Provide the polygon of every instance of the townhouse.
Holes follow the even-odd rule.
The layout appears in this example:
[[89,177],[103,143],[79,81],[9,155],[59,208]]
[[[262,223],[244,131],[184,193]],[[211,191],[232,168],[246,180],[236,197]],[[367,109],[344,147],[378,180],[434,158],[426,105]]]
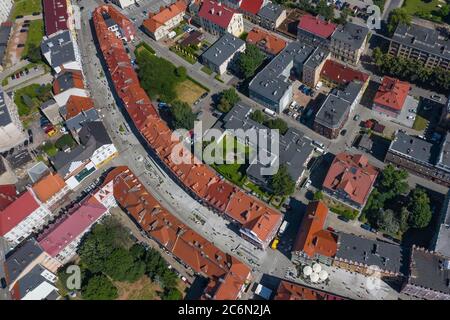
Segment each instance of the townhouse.
[[159,40],[167,36],[171,30],[181,23],[183,20],[187,6],[186,7],[186,2],[182,0],[179,0],[165,8],[161,8],[157,14],[150,13],[148,18],[142,22],[142,26],[145,32],[151,37],[155,40]]
[[280,53],[287,45],[286,41],[260,28],[254,27],[248,34],[246,40],[247,44],[251,44],[257,46],[261,50],[267,55],[272,58]]
[[343,204],[359,211],[363,208],[366,203],[374,184],[378,174],[378,169],[370,164],[366,156],[359,154],[352,155],[345,153],[338,153],[335,157],[324,180],[322,188],[326,195]]
[[109,212],[106,208],[93,197],[91,197],[78,205],[74,210],[59,218],[58,221],[51,225],[40,234],[37,238],[40,247],[51,257],[57,260],[61,265],[65,264],[76,255],[76,251],[83,235],[87,233],[93,225]]
[[427,67],[431,69],[437,67],[443,68],[445,70],[450,70],[450,40],[445,35],[440,33],[440,31],[413,23],[411,25],[399,24],[396,29],[391,39],[388,53],[395,56],[422,62]]
[[368,85],[370,79],[369,75],[333,60],[327,60],[324,65],[321,71],[320,76],[320,80],[327,86],[331,88],[335,88],[342,89],[346,87],[349,83],[354,81],[359,82],[363,84],[361,91],[364,92]]
[[15,283],[15,284],[10,290],[12,300],[57,300],[61,299],[57,285],[57,276],[45,268],[41,265],[36,265],[36,266]]
[[385,162],[391,163],[407,170],[414,174],[425,178],[445,186],[450,186],[450,171],[446,168],[450,162],[447,155],[448,151],[448,134],[443,143],[440,145],[429,142],[421,138],[409,135],[401,131],[397,131],[394,139],[390,145],[385,158]]
[[70,188],[68,186],[64,181],[59,174],[55,173],[50,173],[42,178],[33,185],[32,189],[34,193],[41,203],[52,211],[64,200],[65,196],[70,192]]
[[238,6],[238,11],[242,13],[244,17],[254,23],[259,23],[260,19],[259,15],[258,14],[261,10],[268,2],[268,0],[242,0],[239,7]]
[[377,91],[374,98],[373,103],[372,109],[376,111],[385,114],[396,119],[401,112],[408,99],[408,95],[411,88],[410,84],[407,82],[401,81],[397,79],[386,76],[384,76],[382,82]]
[[220,38],[209,48],[202,54],[201,59],[202,63],[210,69],[220,75],[225,73],[228,68],[232,68],[234,60],[236,60],[240,53],[244,52],[246,48],[246,43],[242,40],[233,36],[233,35],[226,33]]
[[202,28],[207,32],[216,35],[220,36],[227,32],[231,34],[236,37],[238,37],[242,34],[244,30],[243,19],[243,15],[235,10],[224,5],[220,2],[209,0],[204,0],[198,14]]
[[297,38],[300,42],[308,44],[315,47],[317,46],[321,46],[325,48],[329,48],[331,35],[335,32],[337,25],[325,20],[319,16],[315,16],[308,14],[304,14],[306,15],[301,16],[297,27]]
[[282,5],[277,4],[269,2],[264,5],[258,13],[260,21],[260,25],[264,28],[270,30],[274,30],[280,26],[282,22],[287,18],[287,12]]
[[136,1],[134,0],[111,0],[111,2],[115,4],[121,8],[123,9],[127,8],[132,5],[135,5]]
[[85,89],[83,76],[81,71],[77,70],[63,70],[58,74],[53,83],[53,92],[54,96],[53,98],[60,107],[64,107],[71,96],[89,97],[89,92]]
[[64,119],[66,128],[76,137],[81,129],[82,129],[83,123],[90,122],[99,121],[100,119],[99,115],[94,106],[93,100],[89,97],[78,96],[72,95],[68,99],[65,105],[59,107],[59,112],[60,116]]
[[41,43],[41,52],[47,62],[57,74],[65,69],[82,71],[81,58],[78,46],[71,33],[69,30],[61,30],[51,35],[44,37]]

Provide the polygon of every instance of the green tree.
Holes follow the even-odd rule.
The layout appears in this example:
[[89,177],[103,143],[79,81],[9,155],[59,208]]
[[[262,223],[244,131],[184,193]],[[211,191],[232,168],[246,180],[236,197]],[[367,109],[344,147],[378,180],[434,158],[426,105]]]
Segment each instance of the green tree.
[[428,196],[426,192],[421,188],[414,188],[410,193],[408,198],[410,203],[409,208],[410,213],[409,218],[409,223],[411,227],[416,228],[425,228],[429,223],[431,221],[432,213],[430,206],[430,201]]
[[317,191],[314,193],[313,200],[317,201],[319,200],[323,200],[323,193],[321,191]]
[[408,190],[408,184],[406,180],[408,178],[408,174],[405,170],[401,169],[396,169],[393,165],[389,164],[384,168],[381,174],[380,187],[380,191],[386,193],[388,199],[390,199],[397,195],[406,193]]
[[170,288],[172,289],[165,290],[162,296],[162,299],[165,300],[182,300],[182,294],[179,290],[175,288]]
[[324,0],[320,0],[316,8],[317,14],[323,17],[324,17],[324,19],[329,21],[333,19],[334,17],[334,11],[332,6],[327,5],[327,2]]
[[130,252],[124,248],[117,248],[107,257],[103,271],[113,279],[119,281],[124,281],[133,282],[137,280],[144,275],[145,271],[145,264],[141,261],[135,260]]
[[287,166],[283,164],[279,168],[277,172],[272,177],[270,183],[272,189],[275,195],[282,196],[286,196],[292,194],[295,190],[295,183],[291,176],[289,174],[287,168]]
[[250,44],[251,45],[247,45],[245,52],[240,54],[238,58],[237,64],[240,72],[243,77],[248,78],[254,75],[255,71],[259,68],[265,59],[265,55],[259,48],[254,45]]
[[377,223],[378,227],[387,232],[392,234],[396,234],[399,230],[399,223],[396,218],[394,212],[390,209],[383,211],[378,215],[378,218]]
[[266,117],[262,111],[260,110],[255,110],[252,114],[251,112],[250,118],[254,121],[262,124],[266,121]]
[[277,119],[271,119],[267,120],[264,124],[265,125],[271,129],[277,129],[281,132],[280,133],[284,135],[287,131],[288,130],[288,126],[286,122],[283,120],[279,118],[275,118]]
[[96,275],[89,279],[87,284],[82,290],[82,295],[83,299],[90,300],[113,300],[118,297],[118,293],[117,289],[114,285],[106,276],[102,275]]
[[230,89],[223,90],[220,94],[220,100],[218,105],[217,106],[218,110],[222,112],[226,113],[229,111],[241,100],[235,89],[236,88],[228,88]]
[[410,25],[412,19],[410,14],[403,8],[396,8],[390,12],[388,19],[388,22],[387,27],[388,33],[392,35],[399,24],[403,24]]
[[183,66],[181,66],[175,69],[175,75],[181,80],[185,80],[187,76],[187,71],[185,67]]
[[382,51],[379,47],[375,47],[377,48],[374,48],[372,55],[374,62],[377,66],[381,66],[383,63],[384,55]]
[[171,104],[170,110],[172,117],[172,123],[173,127],[177,129],[182,128],[189,130],[193,129],[196,116],[192,111],[191,107],[185,102],[182,102],[178,100]]
[[41,51],[40,47],[35,45],[34,43],[30,43],[29,48],[28,46],[27,58],[30,62],[35,63],[42,61],[42,58]]

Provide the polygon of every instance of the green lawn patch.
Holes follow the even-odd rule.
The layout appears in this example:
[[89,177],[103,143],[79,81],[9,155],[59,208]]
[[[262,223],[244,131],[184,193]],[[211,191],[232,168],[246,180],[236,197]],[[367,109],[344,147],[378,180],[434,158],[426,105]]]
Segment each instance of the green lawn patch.
[[50,142],[46,142],[46,143],[42,145],[41,149],[50,157],[51,157],[55,156],[58,152],[59,151],[57,147],[52,143]]
[[210,75],[214,72],[209,68],[205,66],[204,65],[201,69],[201,71],[202,71],[207,74]]
[[63,150],[67,148],[71,148],[74,146],[75,142],[71,135],[70,134],[66,134],[57,139],[55,143],[55,147],[61,150]]
[[42,86],[38,84],[32,84],[23,88],[22,88],[15,91],[14,101],[18,108],[19,116],[26,116],[36,111],[39,106],[43,103],[52,98],[51,91],[53,86],[50,84]]
[[146,49],[149,53],[154,54],[155,54],[155,52],[153,48],[151,46],[144,42],[140,42],[136,47],[135,51],[139,52],[143,49],[140,48],[142,48]]
[[187,51],[181,47],[177,45],[170,47],[170,51],[174,52],[175,53],[186,61],[191,64],[195,64],[197,61],[197,57],[191,53]]
[[437,5],[445,6],[445,2],[441,2],[438,0],[429,0],[425,1],[421,0],[405,0],[403,7],[407,12],[411,15],[417,16],[421,18],[437,22],[442,22],[442,17],[440,14],[441,8],[437,7]]
[[22,58],[26,58],[28,56],[30,48],[40,48],[40,45],[42,41],[42,39],[44,35],[44,24],[42,19],[38,20],[34,20],[30,22],[29,30],[28,33],[27,38],[24,49],[22,53]]
[[416,114],[416,118],[413,124],[413,129],[418,131],[422,131],[425,130],[428,124],[428,120],[427,120],[421,116],[417,115]]
[[32,13],[37,12],[42,12],[42,9],[41,0],[15,0],[15,2],[12,17],[16,17],[20,15],[24,16],[28,15],[32,15]]

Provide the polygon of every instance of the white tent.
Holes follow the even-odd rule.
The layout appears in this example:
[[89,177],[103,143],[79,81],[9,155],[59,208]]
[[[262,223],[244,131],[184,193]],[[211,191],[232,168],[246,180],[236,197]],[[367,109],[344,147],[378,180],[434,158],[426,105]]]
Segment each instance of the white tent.
[[314,283],[319,281],[319,275],[316,273],[312,273],[310,277],[311,281],[312,282]]
[[325,270],[321,270],[319,273],[319,277],[321,281],[325,281],[328,277],[329,275],[327,271]]
[[310,266],[305,266],[303,269],[303,273],[305,276],[309,276],[311,275],[313,270],[312,269]]
[[321,265],[317,263],[313,264],[312,268],[315,273],[319,273],[322,269]]

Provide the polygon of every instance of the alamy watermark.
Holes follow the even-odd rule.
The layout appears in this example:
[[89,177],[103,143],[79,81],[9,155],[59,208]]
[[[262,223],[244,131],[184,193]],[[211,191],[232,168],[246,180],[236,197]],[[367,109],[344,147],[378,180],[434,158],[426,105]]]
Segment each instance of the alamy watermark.
[[[245,130],[239,128],[234,130],[228,129],[224,131],[214,128],[209,129],[204,135],[202,129],[202,123],[196,120],[193,131],[189,132],[183,129],[176,130],[172,133],[171,140],[176,143],[170,156],[173,163],[178,165],[183,164],[200,164],[203,162],[207,164],[235,164],[258,163],[260,166],[260,175],[273,175],[278,172],[279,166],[279,141],[280,137],[278,129],[260,129],[252,128]],[[193,158],[191,152],[186,152],[186,139],[190,139],[193,145],[193,152],[195,156]]]
[[80,290],[81,288],[81,270],[79,266],[77,265],[71,265],[67,267],[65,272],[69,275],[66,280],[66,288],[70,290]]

